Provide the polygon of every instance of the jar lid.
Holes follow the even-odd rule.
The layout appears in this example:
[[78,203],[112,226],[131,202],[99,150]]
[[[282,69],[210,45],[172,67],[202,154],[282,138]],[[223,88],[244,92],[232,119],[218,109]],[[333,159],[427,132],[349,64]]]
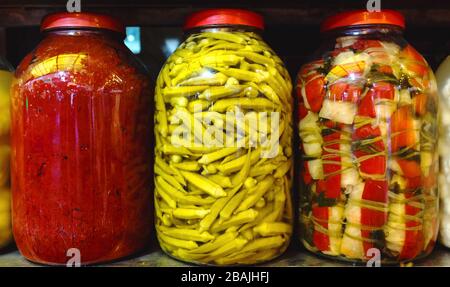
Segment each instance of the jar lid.
[[403,30],[405,27],[405,20],[402,14],[396,11],[392,10],[383,10],[379,12],[370,12],[366,10],[358,10],[356,11],[352,11],[340,13],[336,14],[325,19],[321,26],[321,32],[332,30],[340,27],[344,27],[360,25],[381,24],[390,25],[394,25],[402,28]]
[[186,20],[183,29],[187,30],[198,27],[210,26],[219,25],[240,25],[254,27],[260,29],[264,29],[264,21],[262,16],[254,12],[248,10],[238,9],[208,9],[190,14]]
[[105,29],[124,34],[125,30],[124,25],[119,21],[112,17],[105,15],[93,13],[81,12],[83,13],[77,13],[61,12],[47,15],[43,20],[41,24],[41,31],[43,31],[61,28],[90,28]]

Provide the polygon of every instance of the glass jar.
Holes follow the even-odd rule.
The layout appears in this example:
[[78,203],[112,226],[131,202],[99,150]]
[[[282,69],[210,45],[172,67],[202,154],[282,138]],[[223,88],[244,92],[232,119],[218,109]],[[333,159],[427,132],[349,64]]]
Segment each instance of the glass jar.
[[291,236],[293,211],[291,198],[292,158],[291,138],[292,134],[292,102],[290,78],[282,62],[260,36],[263,25],[262,17],[250,11],[230,9],[217,9],[198,12],[190,16],[186,22],[187,38],[169,58],[160,73],[157,83],[155,98],[156,105],[155,128],[156,139],[155,158],[155,219],[158,238],[162,249],[171,256],[184,261],[217,265],[252,264],[269,260],[282,254],[288,245]]
[[48,16],[43,20],[41,28],[45,37],[30,54],[26,56],[17,69],[12,86],[12,177],[13,229],[19,251],[31,261],[47,264],[63,264],[70,259],[75,260],[80,256],[81,265],[113,260],[141,250],[148,242],[151,228],[150,189],[150,150],[152,89],[145,69],[123,43],[124,26],[108,16],[86,13],[59,13]]
[[450,169],[450,156],[449,152],[450,136],[450,56],[448,56],[445,61],[441,64],[436,72],[436,77],[440,98],[440,137],[439,144],[441,171],[439,178],[440,202],[440,226],[439,239],[442,244],[450,248]]
[[12,240],[10,195],[10,140],[9,136],[10,130],[10,88],[13,68],[4,59],[0,58],[0,249],[8,245]]
[[355,262],[363,262],[380,253],[382,263],[393,263],[417,259],[430,253],[435,243],[438,226],[438,205],[437,174],[438,169],[437,138],[437,95],[435,78],[423,57],[403,39],[402,32],[405,26],[402,15],[394,11],[371,12],[356,11],[338,14],[327,19],[322,26],[324,42],[313,61],[303,66],[298,74],[297,89],[299,104],[299,132],[301,140],[302,169],[301,176],[303,184],[300,201],[301,240],[307,249],[315,253],[333,258]]

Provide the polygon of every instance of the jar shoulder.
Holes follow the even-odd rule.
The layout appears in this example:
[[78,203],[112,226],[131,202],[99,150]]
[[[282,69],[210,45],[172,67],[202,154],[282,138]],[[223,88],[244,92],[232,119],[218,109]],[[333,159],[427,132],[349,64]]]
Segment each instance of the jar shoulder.
[[15,78],[26,81],[44,76],[61,71],[74,72],[99,78],[103,77],[108,78],[115,74],[117,76],[124,75],[137,75],[146,76],[148,73],[145,67],[127,48],[122,42],[104,37],[93,35],[80,36],[62,35],[52,35],[46,37],[39,43],[37,47],[26,56],[19,65],[15,74]]

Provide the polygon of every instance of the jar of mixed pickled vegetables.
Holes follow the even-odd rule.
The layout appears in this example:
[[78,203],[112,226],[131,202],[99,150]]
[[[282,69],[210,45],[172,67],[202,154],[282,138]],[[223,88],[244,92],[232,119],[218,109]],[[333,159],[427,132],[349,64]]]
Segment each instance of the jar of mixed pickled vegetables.
[[184,261],[218,265],[251,264],[267,261],[283,253],[291,238],[293,213],[291,197],[292,161],[292,113],[291,80],[282,62],[262,38],[263,22],[261,16],[250,11],[230,9],[214,9],[191,14],[185,25],[186,39],[170,57],[162,69],[158,78],[155,97],[156,106],[155,123],[156,146],[155,151],[155,189],[156,228],[159,242],[163,250],[171,256]]
[[0,57],[0,249],[11,243],[12,237],[10,203],[10,140],[9,136],[10,130],[10,88],[12,77],[12,67],[4,60]]
[[353,261],[366,261],[379,253],[382,263],[392,263],[412,260],[429,254],[435,244],[438,226],[438,202],[437,179],[438,164],[437,143],[437,94],[434,76],[425,60],[402,36],[405,25],[402,15],[394,11],[371,12],[357,11],[338,14],[325,20],[322,26],[324,42],[313,60],[301,68],[297,80],[299,131],[301,142],[302,168],[301,177],[303,184],[300,201],[301,240],[307,249],[315,253],[338,259]]
[[59,13],[47,16],[42,23],[43,39],[35,49],[25,57],[17,69],[12,86],[12,177],[13,229],[19,251],[30,261],[48,264],[65,264],[69,259],[80,260],[81,265],[112,260],[129,255],[141,249],[148,243],[151,226],[150,168],[151,106],[153,91],[146,70],[123,43],[124,31],[122,24],[108,16],[88,13]]
[[450,148],[450,70],[450,56],[448,56],[442,64],[441,64],[436,72],[436,77],[440,98],[440,138],[439,142],[440,160],[439,190],[440,192],[440,226],[439,239],[442,244],[450,248]]

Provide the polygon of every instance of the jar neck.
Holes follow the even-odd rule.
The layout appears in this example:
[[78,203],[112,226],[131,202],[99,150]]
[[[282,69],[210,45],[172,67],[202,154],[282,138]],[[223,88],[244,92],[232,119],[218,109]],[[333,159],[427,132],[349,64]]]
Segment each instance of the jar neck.
[[69,29],[63,28],[65,29],[57,29],[46,31],[43,32],[45,37],[46,36],[86,36],[99,37],[111,40],[118,41],[122,41],[124,37],[124,35],[120,33],[108,30],[102,29],[79,28],[73,28]]
[[351,26],[339,28],[321,33],[324,38],[336,37],[334,38],[345,36],[367,36],[371,35],[390,36],[403,37],[403,29],[399,27],[391,25],[363,25],[359,26]]
[[256,34],[260,36],[262,35],[262,30],[255,27],[239,25],[212,25],[210,26],[204,26],[195,28],[185,31],[185,34],[188,36],[192,34],[207,32],[248,32]]

